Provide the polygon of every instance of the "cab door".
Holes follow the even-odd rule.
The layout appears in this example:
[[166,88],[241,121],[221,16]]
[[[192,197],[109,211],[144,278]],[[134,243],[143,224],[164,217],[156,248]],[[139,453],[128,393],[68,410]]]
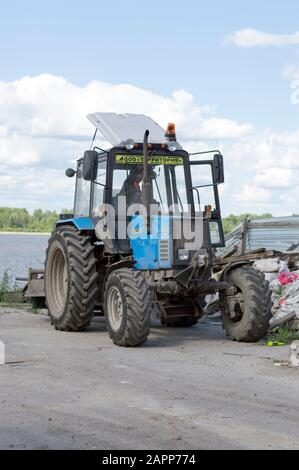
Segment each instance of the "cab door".
[[[218,188],[218,185],[224,182],[223,171],[223,158],[219,151],[212,151],[210,152],[201,152],[189,155],[191,175],[195,214],[203,214],[204,218],[208,220],[210,229],[211,243],[214,248],[225,246],[225,241],[221,217],[221,213]],[[213,159],[206,158],[214,155]]]
[[91,184],[91,182],[84,179],[83,176],[83,160],[79,160],[77,168],[76,187],[74,209],[74,217],[89,217],[90,213]]

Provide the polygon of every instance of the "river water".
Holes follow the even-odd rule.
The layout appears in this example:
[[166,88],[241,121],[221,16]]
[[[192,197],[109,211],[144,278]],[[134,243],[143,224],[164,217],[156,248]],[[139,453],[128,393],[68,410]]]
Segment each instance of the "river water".
[[15,277],[27,277],[29,267],[39,268],[43,268],[44,264],[45,256],[49,235],[19,234],[0,234],[0,279],[5,271],[8,270],[12,284],[14,281]]

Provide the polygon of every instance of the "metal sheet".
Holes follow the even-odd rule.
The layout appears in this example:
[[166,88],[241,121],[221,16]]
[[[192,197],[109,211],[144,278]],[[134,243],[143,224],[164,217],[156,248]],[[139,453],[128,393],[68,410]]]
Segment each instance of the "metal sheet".
[[29,281],[27,291],[26,289],[25,296],[27,298],[40,298],[38,297],[44,298],[45,296],[45,292],[44,279],[33,279]]
[[261,247],[268,249],[274,249],[280,251],[287,251],[291,245],[295,243],[299,243],[299,228],[285,227],[281,227],[277,228],[273,226],[269,226],[266,228],[249,228],[247,236],[246,245],[246,250],[254,250]]
[[251,221],[249,225],[246,243],[247,250],[254,250],[261,247],[268,249],[272,249],[280,251],[287,251],[293,243],[294,244],[299,243],[299,217],[294,216],[292,217],[280,217],[268,219],[259,219]]
[[[268,250],[286,251],[294,244],[299,243],[299,217],[294,216],[292,217],[280,217],[268,219],[258,219],[250,221],[248,225],[248,229],[246,237],[245,252],[256,250],[260,248],[264,248]],[[242,223],[230,233],[226,238],[226,248],[224,249],[217,250],[217,252],[221,257],[227,250],[230,247],[241,244],[242,232]],[[294,250],[299,252],[299,247]]]
[[143,142],[144,134],[147,129],[150,131],[149,138],[149,143],[163,143],[165,140],[165,132],[151,117],[141,114],[135,114],[129,113],[123,114],[98,112],[98,113],[89,114],[87,117],[95,126],[100,131],[104,138],[110,142],[112,146],[116,146],[130,138],[139,143]]

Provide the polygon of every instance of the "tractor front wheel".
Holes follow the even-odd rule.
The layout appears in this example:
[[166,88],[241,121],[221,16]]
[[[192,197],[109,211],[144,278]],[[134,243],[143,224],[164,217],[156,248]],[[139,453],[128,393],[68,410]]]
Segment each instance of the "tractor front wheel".
[[88,236],[82,235],[73,227],[66,226],[61,228],[56,229],[49,240],[46,258],[45,269],[45,281],[46,301],[50,318],[55,328],[64,331],[81,331],[87,328],[93,315],[93,310],[98,297],[98,274],[96,268],[96,259],[94,255],[94,248]]
[[150,332],[151,308],[151,297],[149,288],[147,282],[139,271],[128,268],[114,270],[108,277],[105,288],[104,301],[104,308],[107,325],[111,338],[116,345],[123,346],[137,346],[145,342]]
[[231,339],[242,342],[254,342],[259,340],[266,335],[269,328],[269,322],[272,316],[271,311],[272,306],[271,297],[271,292],[269,288],[269,284],[262,273],[248,266],[244,266],[231,270],[228,274],[227,281],[231,286],[234,292],[227,294],[221,294],[220,299],[224,328],[227,334]]

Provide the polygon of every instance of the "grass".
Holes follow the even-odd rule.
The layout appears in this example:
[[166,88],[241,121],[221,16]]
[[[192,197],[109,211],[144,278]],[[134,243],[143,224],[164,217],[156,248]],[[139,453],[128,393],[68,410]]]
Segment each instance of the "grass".
[[3,275],[1,279],[0,277],[0,292],[7,291],[9,288],[10,283],[10,279],[8,270],[5,270],[4,274]]
[[299,340],[299,333],[298,329],[297,331],[289,327],[284,326],[280,326],[275,328],[270,332],[270,333],[267,339],[267,341],[277,342],[286,344],[290,344],[294,341]]
[[31,311],[31,305],[28,303],[22,303],[4,302],[0,302],[0,306],[1,308],[5,308],[21,310]]
[[5,300],[5,296],[8,291],[9,291],[10,285],[10,279],[9,275],[8,270],[6,270],[3,275],[1,279],[0,277],[0,302],[2,302]]
[[9,305],[18,304],[23,302],[23,296],[20,290],[16,284],[12,287],[11,286],[9,271],[7,270],[6,270],[0,279],[0,303],[3,304]]

